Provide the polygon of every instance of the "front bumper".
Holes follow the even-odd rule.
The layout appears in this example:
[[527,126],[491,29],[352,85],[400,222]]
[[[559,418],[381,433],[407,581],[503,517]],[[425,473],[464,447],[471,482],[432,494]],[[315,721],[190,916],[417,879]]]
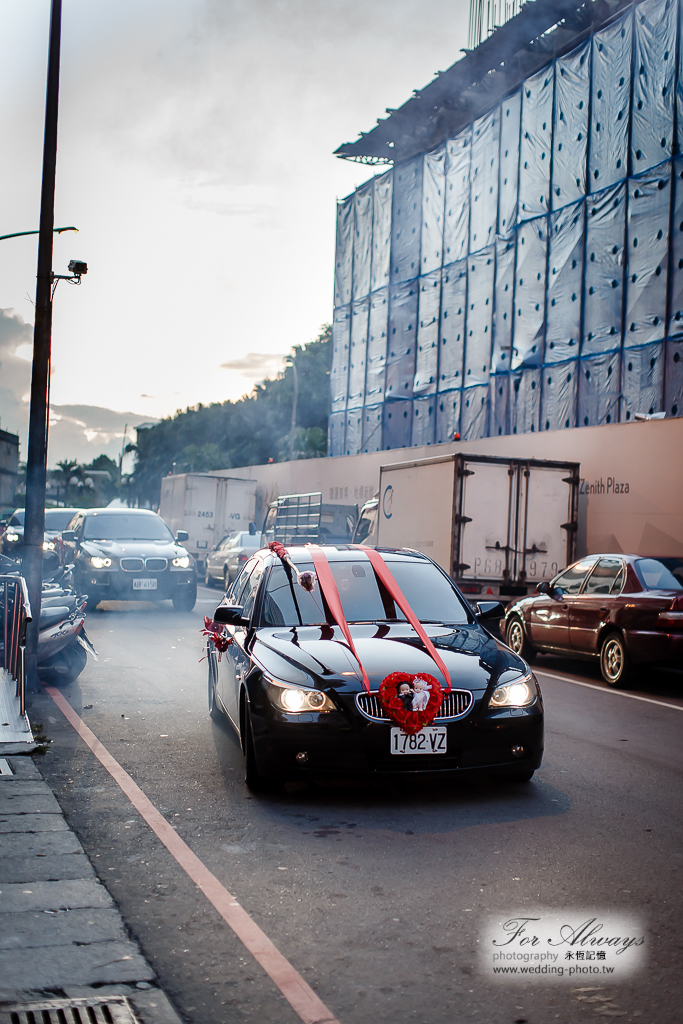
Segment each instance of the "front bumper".
[[[77,582],[79,590],[98,600],[157,600],[170,599],[181,588],[196,587],[196,574],[194,570],[166,570],[162,572],[129,573],[118,570],[92,570],[80,573]],[[156,589],[138,589],[133,586],[136,578],[155,579]]]
[[[281,713],[258,698],[250,704],[257,767],[264,776],[294,778],[315,775],[334,774],[387,775],[458,774],[510,768],[538,768],[542,762],[544,740],[542,703],[538,700],[529,708],[481,712],[480,702],[476,702],[474,708],[463,720],[433,722],[447,727],[447,753],[438,755],[420,754],[396,755],[390,754],[390,723],[369,721],[347,710],[323,714],[307,713],[298,715]],[[309,757],[304,765],[296,761],[296,755],[304,751]],[[512,747],[523,747],[523,753],[518,757],[512,753]]]

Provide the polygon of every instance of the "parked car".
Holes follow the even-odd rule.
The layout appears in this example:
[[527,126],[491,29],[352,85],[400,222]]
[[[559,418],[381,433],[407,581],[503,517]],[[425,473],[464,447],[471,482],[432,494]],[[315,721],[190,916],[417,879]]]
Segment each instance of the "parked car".
[[249,558],[261,546],[261,536],[245,531],[233,531],[225,536],[220,542],[207,556],[204,581],[207,586],[214,585],[218,582],[222,583],[226,590],[230,582],[234,580]]
[[683,666],[683,584],[661,560],[621,554],[594,554],[575,563],[548,583],[540,583],[536,593],[511,605],[506,612],[505,633],[510,648],[530,662],[539,651],[599,660],[602,676],[610,686],[625,686],[638,666],[653,664]]
[[[54,508],[45,510],[44,545],[44,551],[53,551],[58,549],[61,532],[66,528],[73,517],[80,510],[76,508]],[[5,554],[11,557],[17,557],[23,545],[24,531],[25,509],[21,508],[14,511],[8,521],[1,537],[2,545],[0,549]]]
[[143,509],[121,509],[101,508],[81,511],[74,516],[62,534],[68,561],[75,563],[74,580],[77,591],[88,595],[88,610],[94,609],[101,600],[126,600],[137,599],[152,600],[171,599],[177,611],[190,611],[195,606],[197,585],[194,559],[181,544],[186,538],[185,532],[179,530],[175,539],[163,521],[155,512]]
[[[378,550],[448,670],[453,684],[429,728],[418,733],[414,743],[392,722],[378,698],[380,684],[390,673],[429,674],[443,679],[419,637],[377,577],[366,552],[341,545],[324,549],[358,654],[368,676],[368,689],[339,627],[329,625],[318,583],[311,594],[293,581],[291,571],[268,549],[260,550],[248,561],[215,614],[215,623],[223,622],[232,642],[220,653],[209,639],[209,711],[215,720],[228,720],[239,735],[246,760],[246,783],[255,789],[266,781],[326,774],[464,774],[481,770],[518,781],[528,781],[541,763],[543,748],[543,707],[537,682],[524,660],[490,635],[480,619],[501,617],[504,611],[498,602],[479,602],[477,618],[445,572],[435,562],[418,552]],[[311,552],[306,547],[291,547],[288,554],[299,572],[312,572]]]

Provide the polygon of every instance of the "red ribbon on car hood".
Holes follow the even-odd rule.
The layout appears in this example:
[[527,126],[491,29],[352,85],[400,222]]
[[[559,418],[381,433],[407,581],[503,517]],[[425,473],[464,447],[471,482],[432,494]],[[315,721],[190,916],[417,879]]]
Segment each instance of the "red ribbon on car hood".
[[340,628],[361,670],[362,680],[367,692],[371,692],[369,679],[357,653],[343,609],[339,593],[327,558],[320,546],[312,544],[306,544],[310,551],[321,590],[329,609],[336,623]]
[[447,684],[448,692],[452,688],[450,675],[447,668],[401,590],[379,552],[374,549],[360,545],[352,545],[359,550],[365,553],[371,563],[376,574],[389,594],[404,614],[406,618],[424,644],[427,652],[441,671]]

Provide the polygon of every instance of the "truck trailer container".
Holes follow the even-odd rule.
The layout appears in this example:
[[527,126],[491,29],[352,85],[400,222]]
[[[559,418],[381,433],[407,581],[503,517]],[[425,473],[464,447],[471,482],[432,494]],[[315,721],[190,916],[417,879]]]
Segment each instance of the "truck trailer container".
[[225,535],[233,531],[247,530],[254,519],[255,507],[256,480],[210,474],[178,474],[162,477],[161,486],[160,515],[175,535],[178,529],[186,530],[189,538],[185,545],[198,561],[199,567],[203,569],[207,553],[215,547]]

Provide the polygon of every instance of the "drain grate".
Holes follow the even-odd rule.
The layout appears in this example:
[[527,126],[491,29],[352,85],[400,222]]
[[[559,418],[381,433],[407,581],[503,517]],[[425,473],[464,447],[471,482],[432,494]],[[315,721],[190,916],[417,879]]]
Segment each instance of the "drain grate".
[[112,995],[104,997],[46,1000],[0,1008],[0,1024],[140,1024],[125,996]]

